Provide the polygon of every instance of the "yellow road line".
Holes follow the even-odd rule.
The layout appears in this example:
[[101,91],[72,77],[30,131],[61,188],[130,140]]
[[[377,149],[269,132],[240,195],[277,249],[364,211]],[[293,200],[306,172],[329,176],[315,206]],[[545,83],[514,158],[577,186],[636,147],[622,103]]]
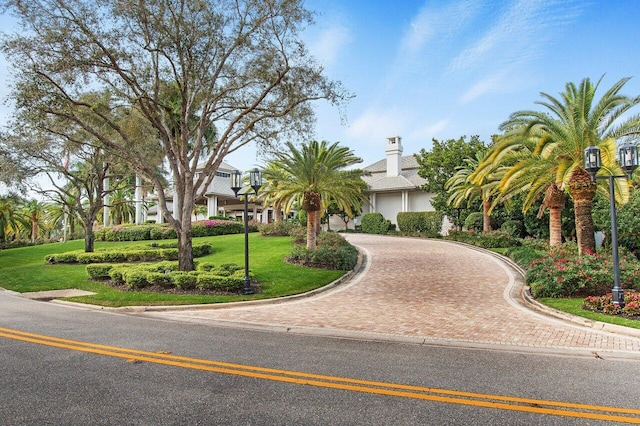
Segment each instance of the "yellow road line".
[[69,350],[185,368],[302,385],[306,385],[374,394],[498,409],[551,415],[640,424],[640,417],[623,416],[619,414],[628,414],[634,416],[640,416],[640,409],[623,408],[534,399],[440,389],[400,384],[354,379],[229,363],[174,355],[160,352],[156,353],[96,344],[19,331],[0,327],[0,337]]

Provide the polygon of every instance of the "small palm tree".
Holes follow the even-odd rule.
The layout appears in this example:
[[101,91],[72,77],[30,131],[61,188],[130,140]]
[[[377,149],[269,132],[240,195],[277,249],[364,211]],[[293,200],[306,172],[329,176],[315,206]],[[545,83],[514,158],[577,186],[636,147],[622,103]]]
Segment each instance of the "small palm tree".
[[307,214],[307,249],[316,249],[316,231],[319,218],[319,212],[323,211],[330,200],[334,200],[340,208],[351,214],[352,205],[361,205],[366,199],[364,192],[367,187],[361,177],[362,171],[358,169],[345,170],[346,168],[362,162],[360,158],[355,156],[351,150],[345,147],[341,147],[338,142],[329,145],[326,141],[319,142],[312,141],[298,149],[289,141],[286,145],[290,151],[277,154],[275,159],[270,166],[278,170],[278,183],[272,185],[278,188],[274,197],[280,200],[285,211],[289,212],[294,205],[300,205]]
[[36,200],[31,200],[24,205],[22,209],[24,220],[30,228],[30,239],[33,244],[38,238],[40,229],[45,231],[48,219],[48,213],[46,204]]
[[483,232],[487,232],[491,231],[490,216],[493,195],[496,191],[495,179],[493,173],[486,173],[480,176],[474,174],[486,156],[486,151],[477,151],[475,159],[470,158],[464,159],[464,165],[457,167],[455,173],[445,184],[445,188],[450,194],[446,203],[454,207],[458,208],[464,204],[468,207],[474,202],[480,200],[483,207]]
[[[531,154],[538,156],[540,160],[554,165],[555,176],[553,181],[559,190],[567,190],[574,202],[576,229],[579,254],[595,250],[594,226],[591,214],[593,201],[596,191],[596,186],[583,166],[583,150],[593,144],[601,149],[604,173],[623,174],[615,159],[616,140],[640,134],[640,116],[636,115],[625,119],[624,115],[633,107],[640,103],[640,97],[630,98],[619,93],[629,79],[625,77],[616,83],[596,102],[595,95],[602,78],[594,85],[589,78],[584,78],[579,86],[568,82],[560,100],[545,93],[540,94],[545,100],[538,103],[546,108],[546,112],[532,111],[519,111],[512,114],[508,120],[500,128],[507,131],[508,137],[533,138],[537,143]],[[628,182],[624,180],[616,180],[617,192],[623,201],[628,199]]]

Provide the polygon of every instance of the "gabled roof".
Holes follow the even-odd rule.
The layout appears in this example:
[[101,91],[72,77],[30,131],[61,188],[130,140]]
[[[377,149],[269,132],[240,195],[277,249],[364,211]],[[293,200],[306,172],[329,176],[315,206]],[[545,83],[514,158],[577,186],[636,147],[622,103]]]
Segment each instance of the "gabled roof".
[[[401,156],[401,166],[402,170],[417,169],[419,168],[418,162],[413,155],[408,156]],[[364,171],[372,173],[377,173],[382,172],[386,173],[387,165],[387,160],[383,159],[364,168]]]
[[399,176],[387,177],[387,159],[381,160],[371,165],[364,168],[365,174],[362,178],[368,186],[370,191],[375,192],[405,190],[414,190],[418,189],[428,181],[418,175],[419,164],[413,155],[401,157],[401,165],[402,169]]

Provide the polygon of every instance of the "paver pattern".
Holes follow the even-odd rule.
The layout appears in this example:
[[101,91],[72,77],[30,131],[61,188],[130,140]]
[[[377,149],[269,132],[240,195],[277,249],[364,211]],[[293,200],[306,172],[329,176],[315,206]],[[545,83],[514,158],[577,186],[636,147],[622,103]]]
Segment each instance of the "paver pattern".
[[281,303],[256,306],[240,306],[224,309],[201,309],[143,313],[147,315],[191,321],[229,321],[249,325],[300,327],[310,330],[334,331],[375,334],[379,336],[398,336],[424,338],[426,342],[463,342],[486,345],[500,345],[514,347],[577,349],[599,351],[620,351],[640,355],[640,338],[597,330],[546,316],[522,306],[516,289],[522,286],[521,277],[513,268],[491,254],[447,241],[355,234],[348,234],[347,239],[367,253],[367,263],[364,270],[350,281],[331,290],[312,297]]

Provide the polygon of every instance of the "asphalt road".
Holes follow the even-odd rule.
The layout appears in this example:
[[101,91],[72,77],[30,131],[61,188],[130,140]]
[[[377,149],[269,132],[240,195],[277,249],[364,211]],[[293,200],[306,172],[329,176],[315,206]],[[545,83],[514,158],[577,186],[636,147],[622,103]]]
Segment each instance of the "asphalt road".
[[[626,416],[640,423],[640,366],[637,361],[563,356],[342,339],[173,322],[29,301],[0,291],[0,425],[126,424],[131,425],[185,424],[222,425],[406,425],[439,424],[544,425],[603,424],[622,424],[615,416]],[[636,414],[621,412],[620,407],[635,410]],[[613,407],[603,410],[593,406]]]

